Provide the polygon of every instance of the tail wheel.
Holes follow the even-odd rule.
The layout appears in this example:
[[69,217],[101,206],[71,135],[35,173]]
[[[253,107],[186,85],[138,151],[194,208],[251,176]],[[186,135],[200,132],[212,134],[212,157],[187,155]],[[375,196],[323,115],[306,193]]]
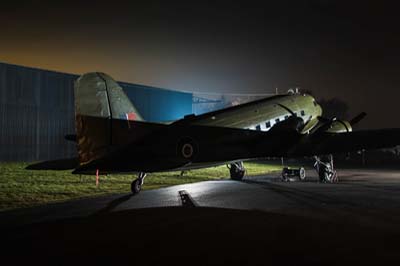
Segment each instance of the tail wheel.
[[134,194],[138,194],[141,190],[142,186],[144,182],[145,176],[146,178],[146,173],[142,172],[141,171],[138,175],[138,178],[134,180],[131,184],[131,192]]
[[142,182],[143,181],[139,179],[135,179],[131,184],[131,192],[134,194],[138,194],[141,190]]

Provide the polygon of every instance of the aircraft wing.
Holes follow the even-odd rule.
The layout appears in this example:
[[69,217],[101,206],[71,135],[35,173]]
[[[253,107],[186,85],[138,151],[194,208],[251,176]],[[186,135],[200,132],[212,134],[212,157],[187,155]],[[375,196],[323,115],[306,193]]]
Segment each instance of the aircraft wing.
[[172,124],[163,127],[142,139],[115,149],[100,159],[77,168],[74,173],[91,172],[95,169],[102,169],[106,172],[132,172],[136,171],[151,172],[182,169],[198,168],[202,166],[221,164],[228,162],[257,158],[274,157],[299,157],[355,151],[363,149],[371,149],[391,147],[400,144],[400,129],[390,129],[357,131],[346,133],[300,134],[293,130],[266,132],[252,130],[206,126]]
[[[393,147],[400,144],[400,129],[388,129],[356,131],[343,133],[300,134],[293,130],[270,131],[266,132],[242,129],[220,127],[174,124],[158,126],[156,130],[142,138],[120,146],[114,147],[102,157],[91,162],[77,167],[74,173],[94,173],[97,168],[105,173],[118,172],[151,172],[199,168],[248,159],[271,157],[298,157],[340,153],[361,150]],[[66,169],[77,164],[76,159],[69,160],[66,167],[65,160],[48,164],[40,164],[29,169]],[[192,150],[185,156],[184,145],[189,144]],[[138,127],[143,126],[143,122],[132,122]]]
[[44,161],[28,165],[25,169],[30,170],[68,170],[73,169],[79,166],[79,159],[76,157],[72,158],[69,158],[53,160]]
[[355,151],[364,149],[367,150],[371,149],[388,148],[393,147],[400,144],[400,129],[380,129],[376,130],[364,130],[342,133],[324,133],[315,135],[311,135],[301,141],[297,146],[292,154],[309,156],[314,155],[331,154]]

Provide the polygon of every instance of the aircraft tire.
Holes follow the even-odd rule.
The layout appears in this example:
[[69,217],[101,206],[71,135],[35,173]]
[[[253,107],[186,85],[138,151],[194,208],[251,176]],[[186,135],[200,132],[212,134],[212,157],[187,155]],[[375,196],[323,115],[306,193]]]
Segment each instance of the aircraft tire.
[[238,181],[242,180],[245,174],[245,171],[241,171],[236,169],[233,168],[235,167],[231,167],[230,172],[230,176],[232,180],[236,180]]
[[306,177],[306,172],[304,168],[302,167],[300,168],[299,169],[299,177],[300,181],[305,181]]
[[231,173],[231,178],[232,180],[236,180],[239,181],[243,179],[245,172],[243,171],[239,171],[241,172],[238,172],[232,175]]
[[138,194],[140,192],[141,188],[141,185],[142,181],[141,183],[140,179],[135,179],[131,184],[131,192],[134,194]]

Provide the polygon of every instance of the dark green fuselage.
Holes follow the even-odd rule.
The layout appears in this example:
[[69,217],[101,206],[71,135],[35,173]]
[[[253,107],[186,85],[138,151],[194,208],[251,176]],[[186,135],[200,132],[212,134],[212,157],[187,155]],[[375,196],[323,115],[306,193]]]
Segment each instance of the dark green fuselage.
[[192,124],[197,125],[202,125],[223,127],[249,129],[267,131],[273,127],[274,125],[287,119],[292,115],[289,111],[282,107],[283,106],[289,109],[304,120],[304,122],[309,122],[308,123],[301,133],[306,133],[318,123],[317,117],[323,113],[321,108],[312,96],[305,94],[294,94],[292,95],[279,95],[249,103],[213,112],[198,116]]

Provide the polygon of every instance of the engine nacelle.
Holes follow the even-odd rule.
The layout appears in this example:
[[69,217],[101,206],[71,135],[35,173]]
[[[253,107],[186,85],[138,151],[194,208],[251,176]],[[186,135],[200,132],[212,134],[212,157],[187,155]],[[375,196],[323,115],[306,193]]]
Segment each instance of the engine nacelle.
[[279,122],[273,126],[270,130],[270,132],[281,131],[287,131],[291,130],[299,132],[304,128],[304,123],[303,119],[298,117],[292,116],[289,117],[289,118],[283,121]]
[[334,133],[343,133],[350,132],[352,131],[352,127],[350,123],[347,121],[340,120],[336,120],[331,124],[330,128],[325,131],[325,132]]

